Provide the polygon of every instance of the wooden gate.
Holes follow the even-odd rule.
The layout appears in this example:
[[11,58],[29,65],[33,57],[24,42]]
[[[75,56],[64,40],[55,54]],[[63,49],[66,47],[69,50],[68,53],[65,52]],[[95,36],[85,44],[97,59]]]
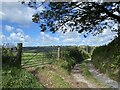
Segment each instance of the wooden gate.
[[53,46],[55,47],[50,46],[47,46],[43,47],[23,47],[22,60],[21,64],[23,68],[36,67],[41,67],[43,65],[52,63],[53,61],[59,59],[60,57],[60,48]]

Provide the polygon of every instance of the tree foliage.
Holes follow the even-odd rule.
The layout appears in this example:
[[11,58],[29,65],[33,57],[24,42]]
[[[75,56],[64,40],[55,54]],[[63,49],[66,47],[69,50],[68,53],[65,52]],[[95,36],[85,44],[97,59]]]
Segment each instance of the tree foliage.
[[[60,30],[64,33],[68,31],[77,31],[80,33],[85,32],[87,33],[83,36],[86,37],[87,35],[87,34],[91,33],[94,35],[98,34],[103,32],[104,29],[109,27],[112,31],[117,31],[117,33],[119,29],[120,17],[120,3],[118,2],[101,2],[103,3],[97,2],[47,2],[41,3],[31,0],[28,4],[29,7],[36,9],[40,7],[40,6],[44,6],[45,8],[46,9],[42,12],[38,12],[33,15],[32,21],[39,24],[42,32],[48,30],[54,33],[55,32],[59,30]],[[118,25],[118,28],[113,28],[114,25]],[[22,4],[25,4],[25,2],[23,3],[22,1]]]

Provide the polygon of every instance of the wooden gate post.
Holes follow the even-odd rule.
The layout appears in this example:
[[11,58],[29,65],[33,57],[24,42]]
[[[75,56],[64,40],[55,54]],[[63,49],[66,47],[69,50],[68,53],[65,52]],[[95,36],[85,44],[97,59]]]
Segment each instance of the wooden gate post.
[[18,43],[17,46],[17,63],[18,67],[21,67],[21,61],[22,49],[22,43]]
[[58,54],[57,57],[59,61],[60,58],[60,47],[58,47]]

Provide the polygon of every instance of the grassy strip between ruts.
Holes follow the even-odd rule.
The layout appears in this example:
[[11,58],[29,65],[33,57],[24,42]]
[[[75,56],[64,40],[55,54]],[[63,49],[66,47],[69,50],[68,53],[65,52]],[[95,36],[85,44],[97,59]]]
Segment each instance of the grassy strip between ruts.
[[86,61],[85,61],[81,63],[81,67],[80,65],[82,75],[89,81],[92,83],[94,83],[97,87],[104,88],[108,88],[108,87],[99,82],[95,77],[94,79],[94,76],[90,73],[86,63],[88,62]]
[[32,74],[27,72],[27,71],[23,69],[19,69],[15,67],[3,66],[2,69],[2,87],[5,88],[41,88],[42,90],[43,87]]

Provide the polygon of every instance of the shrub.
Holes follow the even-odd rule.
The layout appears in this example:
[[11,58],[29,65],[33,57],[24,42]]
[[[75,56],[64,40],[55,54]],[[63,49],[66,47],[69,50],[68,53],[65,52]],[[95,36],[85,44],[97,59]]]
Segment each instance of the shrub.
[[62,54],[62,59],[66,62],[62,62],[64,63],[60,66],[63,67],[65,70],[66,68],[69,72],[71,70],[73,66],[77,63],[81,63],[84,59],[82,53],[81,55],[81,50],[80,52],[78,47],[69,47],[65,49],[63,53],[62,51],[63,56]]
[[6,48],[2,47],[2,62],[3,64],[12,65],[16,65],[16,56],[13,54],[11,49],[10,48]]

